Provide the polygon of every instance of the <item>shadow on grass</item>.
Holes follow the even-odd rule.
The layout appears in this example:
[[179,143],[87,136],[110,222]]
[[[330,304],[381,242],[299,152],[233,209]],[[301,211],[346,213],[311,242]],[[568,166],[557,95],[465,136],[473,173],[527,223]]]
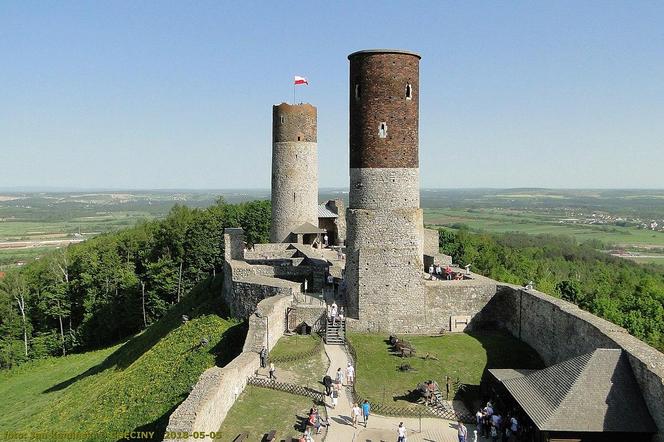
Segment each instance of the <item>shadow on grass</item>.
[[[76,376],[48,388],[42,393],[49,393],[62,390],[81,380],[111,368],[118,370],[124,370],[171,332],[182,324],[182,316],[186,315],[191,319],[206,314],[215,313],[223,317],[228,317],[228,313],[219,295],[223,281],[223,275],[215,278],[209,278],[201,282],[177,304],[172,307],[160,320],[151,325],[141,333],[133,337],[99,364]],[[218,344],[210,351],[224,354],[217,362],[226,363],[229,355],[223,353],[233,353],[220,351],[223,347]],[[241,339],[242,327],[234,326],[231,334],[235,340]],[[225,336],[221,339],[227,345],[245,342],[243,337],[240,341],[227,340]]]
[[465,385],[463,390],[457,392],[454,398],[462,401],[470,411],[479,409],[481,405],[490,398],[484,396],[483,387],[489,380],[489,369],[538,369],[546,367],[538,353],[527,344],[503,330],[497,330],[477,329],[466,333],[481,343],[487,357],[487,361],[482,374],[480,385]]

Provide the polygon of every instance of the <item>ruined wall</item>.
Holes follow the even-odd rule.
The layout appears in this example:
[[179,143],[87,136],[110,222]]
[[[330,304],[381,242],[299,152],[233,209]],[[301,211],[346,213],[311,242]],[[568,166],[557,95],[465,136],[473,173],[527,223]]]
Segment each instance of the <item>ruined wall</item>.
[[[249,318],[249,327],[243,351],[240,355],[224,367],[212,367],[204,372],[185,401],[171,414],[166,431],[192,434],[196,432],[217,432],[231,407],[244,389],[249,378],[259,369],[260,362],[258,353],[266,343],[271,350],[286,329],[285,311],[291,300],[291,296],[278,296],[261,301],[256,308],[256,313]],[[179,439],[185,441],[190,439]]]
[[664,354],[651,347],[629,334],[622,328],[580,309],[573,304],[536,291],[508,285],[500,285],[497,294],[486,307],[483,317],[495,319],[515,336],[528,344],[538,352],[548,366],[592,351],[597,348],[621,348],[626,351],[635,376],[647,405],[659,431],[654,441],[664,442],[664,362]]

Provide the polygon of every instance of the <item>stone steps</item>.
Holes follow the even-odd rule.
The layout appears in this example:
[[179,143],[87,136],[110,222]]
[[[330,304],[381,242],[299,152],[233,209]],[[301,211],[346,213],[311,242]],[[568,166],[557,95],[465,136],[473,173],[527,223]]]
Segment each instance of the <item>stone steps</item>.
[[337,321],[334,326],[331,320],[326,321],[325,338],[325,343],[332,345],[345,345],[345,319],[341,321]]

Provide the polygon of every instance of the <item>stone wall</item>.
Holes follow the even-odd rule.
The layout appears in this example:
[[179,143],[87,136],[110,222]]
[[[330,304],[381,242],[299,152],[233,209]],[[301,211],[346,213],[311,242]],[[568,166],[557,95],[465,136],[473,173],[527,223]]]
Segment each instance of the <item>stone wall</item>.
[[525,290],[517,286],[500,285],[496,295],[487,306],[482,315],[483,319],[492,319],[509,330],[512,334],[528,344],[538,352],[548,366],[592,351],[597,348],[621,348],[626,351],[635,376],[647,405],[656,424],[660,430],[653,441],[664,442],[664,354],[628,334],[626,330],[620,327],[580,309],[575,305],[533,290]]
[[[217,432],[231,407],[244,389],[248,380],[258,369],[260,365],[259,352],[267,342],[270,351],[286,329],[285,312],[293,297],[285,295],[262,300],[256,307],[256,313],[249,318],[249,327],[243,351],[240,355],[224,367],[212,367],[204,372],[185,401],[180,404],[170,417],[166,432],[192,433],[197,432]],[[184,442],[190,439],[179,439]]]
[[288,141],[290,142],[274,142],[272,149],[272,175],[271,182],[272,220],[270,236],[270,242],[294,242],[291,232],[306,222],[318,226],[318,171],[317,144],[312,142]]
[[419,168],[350,168],[350,177],[349,208],[355,208],[385,210],[403,208],[419,208],[420,200],[419,177]]
[[227,300],[234,317],[243,318],[249,318],[254,311],[258,303],[263,300],[280,295],[288,295],[292,298],[294,293],[300,292],[300,284],[283,280],[258,276],[255,276],[232,281],[233,288],[232,294]]

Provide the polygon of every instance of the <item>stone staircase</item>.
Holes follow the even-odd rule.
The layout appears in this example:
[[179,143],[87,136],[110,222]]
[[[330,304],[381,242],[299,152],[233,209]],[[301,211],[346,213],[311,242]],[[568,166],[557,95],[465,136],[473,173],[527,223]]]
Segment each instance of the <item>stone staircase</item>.
[[333,324],[331,319],[328,318],[327,320],[325,332],[325,343],[332,345],[345,345],[346,323],[346,319],[341,320],[337,319],[336,324]]

